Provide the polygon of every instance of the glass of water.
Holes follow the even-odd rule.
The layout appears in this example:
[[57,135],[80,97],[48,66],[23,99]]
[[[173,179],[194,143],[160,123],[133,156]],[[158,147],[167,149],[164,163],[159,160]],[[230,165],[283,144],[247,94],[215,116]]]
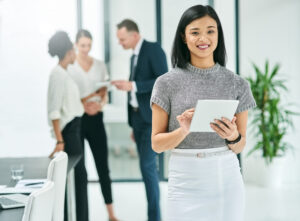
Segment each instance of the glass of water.
[[20,165],[12,165],[11,168],[11,176],[12,180],[17,181],[18,181],[22,179],[24,175],[24,168],[22,164],[18,164]]

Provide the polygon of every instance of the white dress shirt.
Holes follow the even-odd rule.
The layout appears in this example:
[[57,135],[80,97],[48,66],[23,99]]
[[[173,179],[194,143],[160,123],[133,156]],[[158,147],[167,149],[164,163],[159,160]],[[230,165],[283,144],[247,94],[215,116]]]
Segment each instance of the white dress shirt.
[[[81,98],[84,98],[93,93],[99,88],[96,87],[96,83],[99,82],[107,81],[109,80],[109,76],[104,62],[101,61],[93,58],[93,63],[89,70],[87,71],[83,70],[83,69],[77,61],[72,65],[69,65],[68,70],[72,77],[76,83],[79,89]],[[87,101],[101,101],[101,97],[99,96],[95,96],[91,98]]]
[[78,88],[76,84],[65,69],[58,64],[52,71],[49,78],[48,93],[48,121],[51,128],[51,133],[54,138],[54,134],[52,120],[56,120],[59,119],[60,125],[60,129],[63,130],[66,125],[72,120],[76,117],[82,116],[84,110],[82,104],[80,100],[79,92]]
[[[136,108],[138,107],[138,103],[136,95],[137,89],[136,83],[133,80],[132,85],[131,96],[130,104],[131,106]],[[136,67],[138,58],[138,56],[140,52],[142,45],[142,44],[144,40],[145,39],[141,38],[140,39],[133,51],[133,53],[135,56],[133,63],[133,66]],[[135,69],[134,67],[133,69]]]

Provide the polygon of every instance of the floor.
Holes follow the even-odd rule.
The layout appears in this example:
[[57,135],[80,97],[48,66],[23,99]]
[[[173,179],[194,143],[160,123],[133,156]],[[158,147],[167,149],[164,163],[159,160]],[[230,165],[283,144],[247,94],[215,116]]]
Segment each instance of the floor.
[[[245,221],[296,221],[300,220],[300,188],[279,189],[273,190],[255,186],[250,184],[246,186],[246,202]],[[136,183],[113,183],[114,206],[118,218],[122,221],[147,221],[146,212],[146,203],[143,183],[138,182]],[[108,220],[99,185],[96,183],[89,183],[89,190],[90,221],[106,221]],[[161,198],[161,202],[162,218],[164,218],[167,193],[167,182],[160,182]]]
[[[279,189],[264,188],[252,184],[253,179],[248,178],[251,176],[245,176],[246,188],[246,208],[244,221],[300,221],[300,188],[299,169],[300,151],[297,158],[293,153],[293,158],[288,160],[288,166],[285,171],[286,174],[281,176],[285,184]],[[143,182],[137,182],[125,183],[115,182],[113,184],[114,205],[117,217],[122,221],[147,221],[146,199]],[[141,177],[138,158],[135,147],[131,144],[126,146],[111,144],[109,158],[111,177],[113,180],[132,179],[140,179]],[[105,207],[98,183],[92,183],[89,184],[90,221],[107,221],[108,219]],[[89,180],[97,180],[98,178],[94,165],[93,159],[88,147],[86,150],[86,164],[89,174]],[[162,219],[164,219],[167,194],[167,182],[160,182],[161,200],[161,205]],[[165,161],[164,165],[165,177],[167,177],[169,153],[167,151],[164,156]],[[256,163],[254,163],[255,174],[254,181],[257,179],[257,170]],[[249,175],[249,171],[246,167],[244,175]],[[244,165],[251,160],[247,159],[243,159]],[[290,185],[292,183],[295,185]]]

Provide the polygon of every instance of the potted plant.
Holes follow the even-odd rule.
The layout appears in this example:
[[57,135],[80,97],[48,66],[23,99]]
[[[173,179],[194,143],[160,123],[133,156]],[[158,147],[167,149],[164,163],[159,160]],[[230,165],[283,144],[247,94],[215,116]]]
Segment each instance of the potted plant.
[[258,151],[262,154],[262,158],[264,162],[264,169],[260,168],[257,172],[261,173],[266,172],[260,176],[264,179],[259,183],[265,186],[280,186],[281,180],[280,171],[282,171],[284,162],[283,157],[287,149],[293,148],[291,144],[287,143],[284,139],[290,129],[293,129],[293,122],[292,117],[299,114],[290,110],[291,104],[284,102],[288,90],[286,86],[286,80],[278,76],[280,65],[278,64],[271,68],[269,66],[269,62],[266,60],[264,70],[261,70],[256,64],[252,64],[255,71],[255,76],[246,78],[249,82],[257,107],[251,112],[250,119],[250,128],[255,136],[255,143],[253,147],[249,152],[248,155]]

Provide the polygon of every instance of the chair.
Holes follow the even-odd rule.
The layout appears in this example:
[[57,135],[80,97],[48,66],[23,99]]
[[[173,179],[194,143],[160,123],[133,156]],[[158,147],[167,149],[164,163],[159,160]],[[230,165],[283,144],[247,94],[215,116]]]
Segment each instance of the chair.
[[48,170],[47,179],[53,181],[55,185],[55,191],[53,212],[52,221],[63,221],[64,219],[64,209],[65,191],[66,181],[67,171],[68,157],[66,153],[64,152],[60,152],[54,157],[56,158],[52,159],[48,167]]
[[55,193],[54,184],[52,181],[47,181],[42,188],[35,191],[30,194],[27,202],[23,216],[22,221],[51,221],[52,219],[52,213],[54,202],[54,197]]

